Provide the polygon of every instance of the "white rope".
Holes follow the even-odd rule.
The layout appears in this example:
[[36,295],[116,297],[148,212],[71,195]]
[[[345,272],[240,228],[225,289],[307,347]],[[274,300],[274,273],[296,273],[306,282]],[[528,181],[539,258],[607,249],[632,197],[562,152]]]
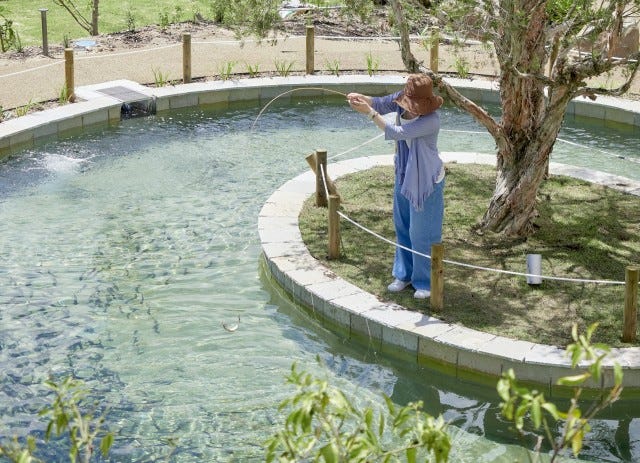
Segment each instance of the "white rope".
[[64,63],[64,61],[57,61],[59,62],[55,62],[40,66],[34,68],[26,69],[21,71],[17,71],[12,73],[1,75],[0,74],[0,78],[10,77],[22,74],[41,69]]
[[180,43],[176,43],[169,45],[151,48],[148,48],[117,53],[109,54],[103,54],[105,55],[100,54],[91,56],[78,57],[77,59],[78,61],[83,60],[87,60],[103,58],[109,58],[113,57],[129,55],[134,54],[155,51],[175,47],[180,45]]
[[[559,138],[555,140],[573,146],[590,150],[595,151],[608,156],[616,159],[629,161],[635,163],[640,163],[640,159],[631,158],[626,156],[618,155],[592,146],[584,145],[574,142]],[[472,134],[481,134],[488,135],[488,133],[484,131],[469,131],[463,130],[445,129],[441,129],[441,132],[459,133]]]
[[384,136],[384,133],[380,133],[374,137],[358,145],[347,150],[332,156],[327,159],[332,160],[341,156],[345,155],[362,147],[378,139],[383,136]]
[[636,159],[614,154],[601,149],[580,144],[563,139],[557,138],[557,142],[558,141],[574,146],[582,148],[585,148],[596,151],[609,156],[617,159],[626,160],[636,163],[640,163],[640,159]]
[[[454,265],[475,270],[490,271],[496,273],[527,277],[532,277],[549,280],[557,281],[574,282],[600,284],[625,285],[625,282],[608,280],[595,280],[548,276],[510,271],[479,266],[444,259],[443,262]],[[431,256],[419,252],[406,247],[390,240],[365,227],[339,211],[338,215],[342,217],[349,222],[368,233],[396,247],[426,258],[431,259]]]
[[[77,57],[76,60],[80,61],[103,58],[109,58],[128,55],[171,48],[181,44],[172,44],[166,46],[142,49],[125,52],[109,54],[101,54],[90,56],[85,56]],[[40,66],[2,75],[0,75],[0,78],[10,77],[42,69],[56,65],[62,64],[66,61],[62,60]]]
[[323,182],[325,193],[327,199],[328,201],[329,196],[329,192],[326,179],[326,174],[324,170],[324,166],[321,164],[320,163],[321,175]]

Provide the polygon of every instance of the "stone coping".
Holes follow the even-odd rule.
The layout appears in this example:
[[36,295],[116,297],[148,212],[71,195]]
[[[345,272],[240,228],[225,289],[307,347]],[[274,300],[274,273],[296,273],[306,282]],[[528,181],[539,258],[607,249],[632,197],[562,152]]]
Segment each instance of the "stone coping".
[[[377,339],[381,345],[393,346],[415,354],[418,360],[429,358],[454,367],[456,372],[471,371],[497,376],[506,368],[513,367],[521,379],[544,384],[554,384],[557,378],[568,374],[568,363],[562,351],[553,347],[512,340],[466,329],[386,303],[339,278],[310,256],[301,240],[297,222],[300,207],[315,187],[315,178],[309,172],[289,181],[274,193],[265,204],[259,216],[259,232],[268,267],[276,280],[298,300],[318,313],[344,326],[352,333],[359,333]],[[101,91],[118,87],[139,99],[141,94],[153,102],[157,112],[196,106],[213,106],[223,108],[240,101],[256,101],[263,104],[280,95],[286,101],[296,97],[317,96],[336,97],[332,91],[383,94],[400,89],[406,80],[402,75],[349,75],[285,77],[202,82],[157,88],[147,87],[128,80],[118,80],[76,88],[78,102],[34,113],[0,123],[0,158],[52,137],[61,137],[93,126],[118,123],[125,100]],[[640,102],[600,96],[596,102],[580,99],[570,103],[566,114],[599,118],[640,127]],[[487,81],[447,78],[448,82],[469,98],[481,104],[500,103],[496,83]],[[580,177],[638,194],[640,185],[626,179],[575,167],[553,164],[554,172]],[[640,348],[614,349],[613,357],[625,368],[625,385],[640,389]],[[333,178],[377,165],[392,164],[392,156],[348,160],[329,166]],[[494,162],[493,156],[465,153],[445,153],[445,160],[463,162]],[[604,384],[612,384],[610,368],[604,378]],[[302,87],[308,88],[282,95],[286,91]]]
[[[298,217],[305,200],[315,193],[315,174],[309,171],[291,179],[274,192],[264,205],[259,215],[258,227],[267,266],[273,277],[294,299],[308,307],[316,316],[342,326],[351,334],[358,334],[369,338],[383,350],[388,346],[407,352],[419,362],[425,358],[453,367],[456,376],[472,373],[497,377],[509,368],[513,368],[520,380],[554,386],[560,377],[575,374],[563,349],[552,346],[511,339],[444,322],[436,318],[408,310],[394,303],[383,302],[373,295],[342,279],[309,254],[299,231]],[[640,196],[640,183],[626,178],[557,163],[550,163],[550,173],[558,175],[565,175],[604,185]],[[625,388],[640,388],[640,347],[614,349],[605,366],[603,384],[610,387],[613,383],[612,365],[615,360],[623,367]],[[328,175],[335,180],[343,175],[379,166],[393,164],[393,155],[352,159],[327,165]],[[444,162],[495,164],[495,156],[476,153],[460,153],[441,153]]]

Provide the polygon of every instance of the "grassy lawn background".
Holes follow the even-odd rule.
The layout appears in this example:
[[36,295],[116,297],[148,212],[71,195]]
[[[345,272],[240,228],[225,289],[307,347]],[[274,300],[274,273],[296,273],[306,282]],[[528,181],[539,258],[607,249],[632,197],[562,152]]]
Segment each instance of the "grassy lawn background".
[[[624,303],[624,285],[605,285],[544,280],[540,286],[527,285],[526,278],[470,269],[445,263],[445,307],[443,313],[432,313],[428,301],[414,299],[411,289],[395,295],[386,291],[391,275],[394,247],[369,235],[346,221],[341,221],[341,260],[326,260],[327,248],[326,209],[316,208],[311,197],[300,216],[300,227],[304,241],[313,255],[342,277],[384,300],[395,302],[409,309],[436,316],[444,320],[494,334],[564,347],[571,342],[571,327],[576,322],[581,331],[594,322],[600,323],[594,337],[596,341],[619,347],[631,346],[620,341]],[[625,281],[625,266],[640,264],[640,198],[586,182],[565,177],[553,177],[544,183],[538,197],[537,232],[527,239],[513,239],[490,233],[477,234],[472,228],[486,210],[495,182],[495,169],[488,166],[469,164],[448,164],[447,171],[443,241],[445,248],[445,259],[490,268],[526,273],[526,254],[542,254],[542,275],[568,278]],[[382,167],[343,177],[336,182],[345,215],[395,242],[391,211],[393,178],[392,167]]]
[[[213,20],[212,0],[100,0],[99,33],[104,34],[129,30],[129,17],[134,19],[135,28],[161,23],[161,14],[166,15],[171,23],[190,21],[197,15],[206,20]],[[72,40],[89,37],[88,33],[80,27],[66,10],[49,0],[0,0],[0,11],[5,17],[14,21],[14,28],[19,33],[23,46],[42,45],[41,18],[40,8],[48,8],[47,16],[48,36],[49,44],[62,43],[65,33]],[[308,2],[317,6],[327,6],[339,4],[337,0],[313,0]],[[78,0],[75,2],[80,8],[85,7],[84,16],[90,20],[89,0]]]
[[[129,12],[133,15],[136,27],[160,23],[160,14],[167,14],[171,22],[177,22],[193,20],[196,12],[206,18],[211,18],[211,0],[106,0],[100,0],[99,32],[103,34],[128,30],[128,22]],[[47,17],[48,35],[49,43],[62,43],[65,33],[72,40],[89,37],[88,33],[80,27],[65,9],[55,4],[50,0],[8,0],[0,2],[0,8],[4,7],[4,16],[14,21],[14,29],[19,33],[23,46],[42,45],[41,20],[40,8],[48,8]],[[89,1],[80,0],[76,2],[80,7],[87,6]],[[87,7],[85,17],[90,18],[90,13]]]

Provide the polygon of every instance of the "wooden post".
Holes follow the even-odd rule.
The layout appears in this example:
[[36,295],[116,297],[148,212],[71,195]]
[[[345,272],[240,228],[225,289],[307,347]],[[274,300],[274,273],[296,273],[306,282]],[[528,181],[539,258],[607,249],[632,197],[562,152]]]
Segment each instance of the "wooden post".
[[319,149],[315,151],[316,159],[316,206],[321,207],[327,207],[328,203],[328,199],[326,194],[324,181],[323,178],[323,172],[327,173],[326,172],[327,160],[327,151]]
[[64,52],[65,60],[65,82],[67,94],[68,101],[72,102],[75,101],[74,64],[74,54],[72,48],[65,48]]
[[314,56],[315,52],[314,37],[314,26],[310,25],[311,26],[306,26],[306,74],[314,74],[315,71],[314,66]]
[[191,34],[187,33],[182,34],[183,44],[183,83],[191,83],[191,67],[192,69],[191,60]]
[[330,195],[328,202],[328,237],[329,241],[328,246],[328,259],[338,259],[340,256],[340,250],[339,246],[340,242],[340,218],[338,214],[338,210],[340,205],[340,197],[336,195]]
[[439,42],[440,36],[439,27],[436,26],[432,28],[431,44],[430,49],[430,68],[434,73],[438,73],[439,51]]
[[622,342],[633,342],[636,340],[637,322],[638,296],[639,269],[636,267],[627,267],[625,274],[625,302],[623,324]]
[[[328,175],[329,174],[325,173],[326,183],[327,181],[327,187],[330,195],[339,195],[335,184]],[[310,167],[315,174],[317,169],[316,168],[316,156],[315,152],[310,154],[305,158]]]
[[443,309],[444,295],[444,247],[442,243],[434,243],[431,247],[431,287],[430,306],[433,311],[440,311]]
[[49,56],[48,43],[47,13],[48,9],[46,8],[40,8],[41,18],[42,40],[43,56]]

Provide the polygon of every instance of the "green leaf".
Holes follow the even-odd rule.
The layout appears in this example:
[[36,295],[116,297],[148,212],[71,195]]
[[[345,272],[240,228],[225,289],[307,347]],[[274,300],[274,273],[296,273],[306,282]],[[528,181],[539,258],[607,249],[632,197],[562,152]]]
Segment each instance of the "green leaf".
[[539,400],[534,400],[531,404],[531,415],[534,425],[536,429],[539,429],[541,425],[541,406]]
[[326,445],[320,450],[320,454],[324,459],[326,463],[335,463],[339,461],[339,455],[337,447],[332,443]]
[[590,377],[590,373],[582,373],[584,374],[563,377],[558,379],[558,384],[568,386],[574,386],[582,383]]
[[555,404],[549,402],[545,402],[541,404],[542,409],[546,410],[552,417],[556,420],[560,419],[560,415]]
[[416,463],[417,459],[417,448],[415,447],[410,447],[406,449],[406,451],[407,463]]
[[106,458],[112,445],[114,440],[114,437],[112,433],[109,433],[105,435],[101,441],[100,448],[103,456]]
[[498,382],[496,387],[497,389],[498,394],[501,399],[506,402],[509,400],[510,396],[510,384],[509,380],[502,377]]
[[380,420],[378,428],[378,434],[381,438],[382,437],[384,433],[385,423],[385,419],[383,414],[381,412],[380,416]]
[[571,445],[574,456],[578,456],[582,448],[583,439],[584,435],[583,430],[578,430],[574,435],[571,440]]
[[622,384],[623,378],[623,372],[622,368],[620,364],[616,362],[613,366],[614,372],[614,381],[616,386],[620,386]]

